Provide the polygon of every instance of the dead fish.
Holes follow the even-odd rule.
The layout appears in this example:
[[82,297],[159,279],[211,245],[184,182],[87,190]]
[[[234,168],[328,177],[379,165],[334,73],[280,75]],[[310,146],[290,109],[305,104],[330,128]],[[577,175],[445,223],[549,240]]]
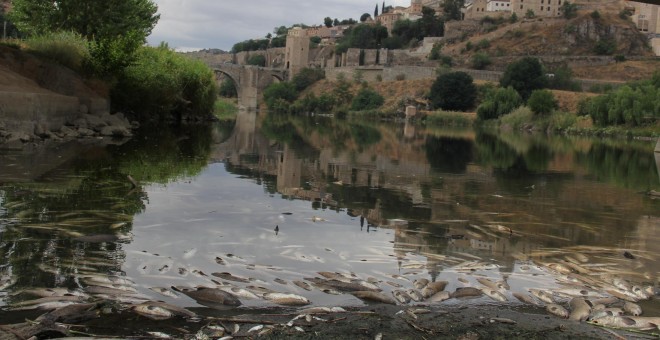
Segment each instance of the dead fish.
[[553,304],[555,303],[554,299],[552,296],[552,294],[546,291],[538,289],[529,289],[530,293],[537,298],[542,301],[546,303]]
[[434,295],[439,292],[444,290],[448,283],[448,281],[437,281],[435,282],[431,282],[426,285],[427,286],[423,288],[421,293],[424,298],[428,298]]
[[571,299],[569,303],[571,310],[569,317],[570,320],[578,321],[582,322],[588,319],[591,312],[591,308],[587,302],[582,298],[576,297]]
[[312,308],[307,308],[300,311],[300,313],[309,315],[316,314],[322,314],[339,313],[346,312],[345,308],[339,307],[310,307]]
[[54,301],[52,302],[47,302],[19,307],[13,307],[9,309],[11,310],[53,310],[79,303],[74,301]]
[[449,299],[450,297],[450,293],[446,291],[440,291],[429,298],[427,301],[435,303],[438,303]]
[[310,291],[312,290],[312,286],[309,283],[302,281],[297,280],[292,282],[297,286],[308,291]]
[[[620,301],[618,298],[610,296],[611,297],[606,297],[593,300],[590,300],[590,301],[593,306],[600,305],[610,305],[618,303]],[[594,309],[596,309],[595,306]]]
[[401,288],[402,286],[403,285],[390,281],[386,281],[387,284],[395,288]]
[[286,293],[267,293],[263,295],[264,299],[271,301],[277,304],[289,306],[298,306],[307,305],[311,303],[308,299],[302,296],[294,294]]
[[250,285],[245,288],[247,289],[255,293],[255,294],[262,295],[266,293],[273,293],[277,292],[273,290],[265,287],[257,286]]
[[166,288],[160,287],[151,287],[149,289],[161,295],[173,298],[177,298],[179,297],[177,294]]
[[615,297],[624,300],[631,302],[637,302],[641,299],[638,296],[633,293],[629,291],[618,289],[606,289],[606,292]]
[[218,288],[238,297],[248,299],[259,299],[259,296],[248,290],[243,288],[227,286],[223,286]]
[[562,288],[560,289],[553,289],[552,292],[556,293],[563,296],[570,297],[595,298],[599,298],[604,296],[597,292],[592,291],[587,289],[573,288]]
[[420,292],[418,290],[414,289],[408,289],[406,292],[412,299],[413,300],[417,302],[421,302],[424,298]]
[[642,310],[640,306],[634,303],[628,301],[624,303],[623,309],[628,313],[634,316],[639,316],[642,314]]
[[275,278],[273,281],[280,284],[285,285],[289,284],[287,282],[287,281],[284,280],[279,278]]
[[216,263],[222,265],[226,265],[226,262],[220,257],[216,257],[215,259]]
[[52,296],[48,297],[45,297],[32,300],[18,302],[13,304],[12,303],[12,307],[20,307],[32,305],[36,305],[51,302],[62,302],[66,301],[75,302],[79,303],[85,301],[86,298],[82,296]]
[[457,280],[462,283],[466,285],[469,285],[469,281],[463,277],[459,277]]
[[411,298],[405,291],[399,290],[393,290],[392,293],[394,297],[399,303],[403,304],[407,304],[410,302]]
[[332,279],[330,280],[326,280],[318,278],[303,278],[307,281],[314,283],[314,284],[328,286],[336,289],[340,291],[350,292],[353,291],[365,291],[363,290],[379,291],[380,289],[372,287],[376,286],[360,280],[350,282],[340,281]]
[[461,288],[457,288],[456,291],[450,294],[450,297],[454,298],[473,297],[478,297],[484,294],[483,293],[480,289],[479,289],[471,287],[463,287]]
[[241,302],[234,295],[227,292],[223,290],[215,288],[200,287],[196,289],[192,288],[180,287],[173,287],[171,288],[186,295],[199,302],[204,302],[223,305],[228,306],[240,306]]
[[132,307],[133,311],[138,314],[151,319],[156,320],[165,320],[170,318],[174,316],[172,312],[164,308],[148,304],[142,304]]
[[604,310],[593,310],[592,308],[592,313],[589,315],[588,320],[594,320],[608,316],[622,316],[617,314],[616,315],[609,311],[602,309]]
[[477,278],[477,281],[481,284],[490,289],[502,292],[505,291],[504,287],[500,284],[499,286],[497,283],[490,280],[486,278]]
[[589,321],[590,323],[601,326],[622,328],[637,329],[644,330],[657,329],[657,324],[652,323],[641,320],[636,320],[632,317],[622,316],[606,316],[593,320]]
[[248,333],[260,331],[264,328],[264,325],[259,325],[255,326],[249,329],[247,332]]
[[515,292],[511,294],[521,302],[533,305],[537,305],[536,301],[533,298],[533,297],[528,294],[523,294]]
[[505,318],[501,318],[495,317],[490,319],[492,323],[493,322],[497,322],[507,324],[516,324],[517,322],[511,319]]
[[427,279],[423,278],[421,279],[417,279],[413,281],[413,285],[416,289],[420,289],[420,290],[427,286],[430,281]]
[[8,295],[14,296],[19,295],[27,295],[39,297],[64,296],[70,295],[87,296],[87,294],[77,290],[72,290],[65,288],[37,288],[31,289],[21,290],[14,292]]
[[550,313],[561,318],[565,319],[569,317],[569,312],[563,307],[559,305],[553,303],[549,303],[551,304],[546,305],[546,310]]
[[362,300],[366,300],[371,301],[378,302],[395,305],[396,301],[383,293],[371,291],[355,291],[350,293]]
[[149,302],[144,302],[141,304],[148,305],[156,306],[162,308],[163,308],[171,312],[175,315],[180,316],[187,318],[192,318],[197,316],[196,314],[182,307],[181,307],[163,302],[159,301],[147,301]]
[[650,295],[641,287],[637,285],[633,285],[631,289],[632,293],[634,294],[638,297],[643,300],[646,300],[652,297],[652,295]]
[[546,265],[548,266],[547,267],[556,272],[564,275],[573,273],[572,269],[571,269],[567,266],[563,264],[557,263],[550,263]]
[[213,276],[230,281],[245,283],[247,283],[251,281],[247,278],[232,275],[231,273],[225,272],[216,272],[211,274]]
[[486,288],[481,289],[484,294],[497,301],[504,302],[508,301],[508,299],[502,293],[497,290],[485,287]]

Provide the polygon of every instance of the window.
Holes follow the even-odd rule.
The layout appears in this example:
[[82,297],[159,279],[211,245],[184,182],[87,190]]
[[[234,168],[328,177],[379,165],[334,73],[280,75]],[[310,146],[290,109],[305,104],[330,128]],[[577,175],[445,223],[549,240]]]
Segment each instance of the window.
[[547,10],[548,11],[552,10],[551,9],[548,5]]
[[551,0],[548,0],[548,4],[551,4]]
[[544,10],[544,6],[541,6],[540,9],[542,12]]
[[544,0],[541,0],[541,4],[545,3],[544,2]]
[[521,11],[523,9],[523,5],[521,3],[520,7]]

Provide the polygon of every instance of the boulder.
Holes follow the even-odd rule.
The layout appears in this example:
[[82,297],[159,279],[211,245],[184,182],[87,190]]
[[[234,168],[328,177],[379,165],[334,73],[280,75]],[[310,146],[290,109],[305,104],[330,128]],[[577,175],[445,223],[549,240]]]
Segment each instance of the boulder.
[[105,113],[101,118],[108,126],[112,126],[128,128],[130,127],[130,122],[125,118],[123,114],[120,113],[112,115],[114,114]]
[[79,138],[88,137],[94,136],[95,132],[87,128],[79,128],[77,131],[78,136]]
[[132,136],[132,133],[126,128],[122,126],[107,126],[103,128],[102,128],[100,132],[100,134],[104,136],[123,137],[127,137]]
[[85,115],[83,114],[87,114],[89,113],[89,109],[87,105],[83,104],[81,104],[80,106],[79,113]]
[[103,119],[99,117],[92,115],[87,114],[83,115],[84,119],[87,121],[87,128],[91,129],[95,131],[100,132],[103,128],[107,126],[107,125]]

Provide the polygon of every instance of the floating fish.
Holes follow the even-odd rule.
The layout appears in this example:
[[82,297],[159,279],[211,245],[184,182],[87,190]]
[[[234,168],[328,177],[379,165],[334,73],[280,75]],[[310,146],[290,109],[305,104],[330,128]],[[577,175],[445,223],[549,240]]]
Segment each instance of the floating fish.
[[460,288],[457,288],[456,291],[450,294],[450,297],[454,298],[473,297],[478,297],[483,295],[483,292],[479,289],[471,287],[464,287]]
[[486,278],[477,278],[477,281],[481,284],[490,289],[502,292],[506,290],[502,284],[498,284]]
[[482,292],[491,298],[497,301],[504,302],[508,301],[508,300],[505,295],[498,291],[487,287],[486,287],[482,289]]
[[236,282],[246,283],[250,282],[250,279],[242,277],[232,275],[231,273],[225,272],[215,272],[210,275],[223,279]]
[[148,304],[144,304],[142,305],[137,305],[132,308],[134,312],[138,314],[154,320],[165,320],[170,318],[174,316],[174,313],[166,309],[161,307]]
[[415,289],[408,289],[406,292],[413,300],[417,302],[421,302],[424,298],[421,293],[421,292]]
[[634,329],[645,330],[658,329],[658,324],[642,320],[636,320],[632,317],[620,316],[606,316],[593,320],[589,321],[590,323],[601,326]]
[[437,281],[435,282],[431,282],[426,285],[427,286],[423,288],[421,293],[424,298],[428,298],[434,295],[439,292],[444,290],[448,283],[448,281]]
[[395,305],[396,301],[383,293],[371,291],[354,291],[350,293],[362,300],[378,302]]
[[628,301],[624,303],[623,307],[624,311],[634,316],[639,316],[642,314],[642,310],[640,306],[634,303]]
[[292,282],[297,286],[308,291],[310,291],[312,290],[312,286],[309,283],[302,281],[297,280]]
[[243,288],[227,286],[223,286],[218,288],[238,297],[248,299],[259,299],[259,296],[248,290]]
[[537,298],[545,303],[554,304],[555,302],[553,297],[552,294],[546,291],[538,289],[529,289],[530,293]]
[[578,297],[574,297],[574,298],[570,300],[569,305],[571,309],[570,316],[569,314],[569,319],[575,321],[581,321],[579,322],[585,321],[588,319],[591,312],[591,308],[587,302],[582,298]]
[[399,290],[393,290],[392,293],[394,297],[399,303],[403,304],[407,304],[410,302],[411,298],[405,291]]
[[563,307],[559,305],[553,303],[549,303],[551,304],[546,305],[546,310],[550,313],[561,318],[565,319],[569,317],[569,312]]
[[311,303],[308,299],[302,296],[294,294],[286,293],[265,293],[263,295],[264,299],[274,302],[281,305],[292,306],[298,306],[307,305]]
[[179,297],[177,294],[166,288],[160,287],[151,287],[149,289],[161,295],[173,298],[177,298]]
[[199,302],[204,302],[228,306],[240,306],[241,302],[232,294],[220,289],[214,288],[199,287],[198,289],[183,287],[172,287],[173,289],[186,295]]
[[300,313],[305,314],[311,315],[312,314],[322,314],[337,313],[346,312],[345,308],[339,307],[311,307],[313,308],[309,308],[301,310]]
[[440,291],[432,296],[427,300],[428,302],[437,303],[447,300],[450,298],[450,293],[446,291]]
[[417,279],[413,281],[413,285],[416,289],[420,289],[420,290],[427,286],[429,284],[429,280],[424,278],[420,279]]
[[523,294],[515,292],[511,294],[515,297],[515,298],[524,303],[535,305],[537,304],[535,300],[528,294]]
[[331,287],[341,291],[349,292],[354,291],[362,291],[366,290],[375,291],[379,291],[380,289],[374,287],[375,285],[367,283],[366,281],[359,280],[355,280],[351,282],[347,282],[334,280],[326,280],[318,278],[305,278],[305,280],[313,283],[317,285],[321,285]]

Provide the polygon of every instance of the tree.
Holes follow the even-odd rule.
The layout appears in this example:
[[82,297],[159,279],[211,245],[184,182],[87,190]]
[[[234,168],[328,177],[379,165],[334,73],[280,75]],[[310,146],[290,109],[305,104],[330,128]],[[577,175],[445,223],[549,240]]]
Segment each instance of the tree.
[[237,97],[237,93],[236,86],[234,82],[231,78],[226,78],[221,84],[219,88],[219,94],[220,96],[228,98]]
[[251,56],[250,56],[248,60],[247,61],[247,65],[251,65],[265,67],[266,65],[266,59],[264,55],[260,54],[256,54]]
[[384,98],[380,94],[369,88],[363,87],[357,94],[353,99],[351,105],[351,109],[355,111],[360,111],[365,110],[376,109],[382,106],[384,102]]
[[368,13],[363,13],[360,18],[360,22],[364,22],[368,20],[372,16]]
[[57,31],[75,31],[89,40],[104,41],[133,32],[144,41],[154,28],[160,17],[157,13],[157,6],[150,0],[114,0],[96,1],[74,0],[13,0],[13,9],[10,13],[11,21],[24,33],[30,35],[37,35]]
[[517,108],[522,104],[522,99],[515,89],[511,87],[499,88],[492,89],[486,93],[485,99],[483,101],[479,106],[477,110],[477,117],[482,120],[496,119],[511,112]]
[[377,18],[378,16],[378,5],[376,5],[374,12],[374,18]]
[[472,56],[471,61],[473,69],[482,70],[484,69],[492,63],[490,56],[488,54],[481,52],[477,52]]
[[278,83],[274,83],[268,86],[264,91],[264,100],[269,108],[275,108],[279,102],[285,102],[290,104],[297,98],[298,94],[293,84],[289,82],[282,82]]
[[561,5],[560,9],[564,18],[569,19],[573,18],[577,16],[577,5],[574,4],[568,1],[566,1]]
[[340,22],[336,17],[333,21],[333,26],[336,26],[340,25]]
[[461,111],[469,109],[473,106],[477,95],[477,88],[473,82],[473,78],[467,73],[458,71],[460,72],[450,72],[439,75],[433,84],[430,91],[430,98],[431,104],[434,109],[453,110]]
[[527,104],[532,111],[533,112],[538,115],[543,115],[552,113],[556,109],[558,108],[558,103],[551,91],[545,90],[534,90],[531,94]]
[[462,14],[461,9],[463,8],[465,1],[463,0],[445,0],[442,6],[445,21],[456,20],[462,20]]
[[386,12],[385,5],[385,1],[383,1],[381,9],[381,14],[387,13]]
[[297,91],[301,92],[302,91],[319,80],[325,78],[325,74],[323,70],[318,68],[303,68],[295,75],[291,81]]
[[328,28],[332,27],[333,25],[333,20],[329,17],[325,17],[324,20],[324,25]]
[[546,86],[546,80],[542,66],[538,59],[533,57],[526,57],[508,65],[500,81],[500,87],[506,87],[511,86],[520,94],[522,98],[526,100],[530,95],[533,90],[540,89]]

